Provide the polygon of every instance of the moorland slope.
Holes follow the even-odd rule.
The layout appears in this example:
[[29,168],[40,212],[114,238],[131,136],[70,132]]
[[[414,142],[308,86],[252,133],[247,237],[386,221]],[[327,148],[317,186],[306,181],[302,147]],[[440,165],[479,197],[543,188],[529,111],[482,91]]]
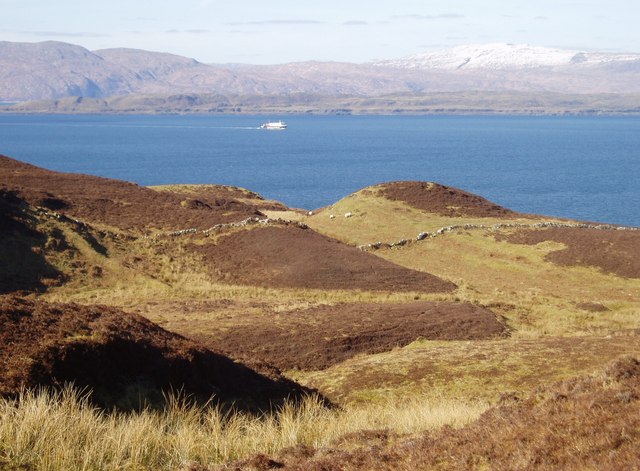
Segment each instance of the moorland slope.
[[347,435],[326,448],[299,447],[285,450],[278,456],[271,458],[264,455],[256,455],[237,464],[241,469],[328,470],[408,470],[413,469],[446,470],[470,470],[493,469],[513,470],[530,469],[542,470],[615,469],[634,469],[640,466],[637,445],[640,438],[640,417],[636,414],[640,397],[640,362],[633,357],[614,362],[596,376],[576,378],[542,388],[527,397],[505,396],[500,403],[486,412],[475,422],[459,429],[448,428],[419,436],[399,436],[384,430]]
[[[340,407],[332,412],[320,405],[298,411],[314,424],[323,417],[321,435],[281,430],[289,438],[279,445],[253,444],[238,452],[206,454],[172,445],[177,456],[153,465],[189,462],[203,470],[232,459],[235,467],[264,469],[269,462],[295,469],[385,469],[508,465],[509,461],[540,469],[635,465],[630,452],[638,437],[624,434],[635,399],[636,360],[617,362],[605,374],[591,375],[622,356],[640,356],[640,274],[640,229],[518,213],[462,190],[431,182],[394,182],[365,188],[327,207],[307,212],[291,209],[246,190],[215,185],[180,185],[152,188],[91,176],[53,172],[0,156],[0,294],[2,393],[14,398],[21,386],[47,385],[56,388],[68,381],[93,388],[97,404],[133,408],[142,402],[161,403],[162,391],[180,385],[200,399],[214,392],[221,402],[252,410],[313,389]],[[571,455],[591,426],[599,428],[596,449]],[[421,431],[434,429],[436,423],[468,426],[420,435]],[[557,436],[554,416],[572,432],[566,440]],[[495,441],[477,439],[488,430],[500,430]],[[20,465],[39,469],[34,457],[25,456]],[[270,427],[272,416],[259,419],[259,427]],[[409,427],[390,417],[412,417]],[[579,376],[583,378],[558,386],[548,385]],[[357,432],[333,442],[341,431]],[[1,453],[2,466],[15,459]],[[280,453],[283,446],[302,446]],[[253,453],[252,461],[236,461]],[[303,448],[320,443],[325,449]],[[475,422],[480,411],[490,411]]]

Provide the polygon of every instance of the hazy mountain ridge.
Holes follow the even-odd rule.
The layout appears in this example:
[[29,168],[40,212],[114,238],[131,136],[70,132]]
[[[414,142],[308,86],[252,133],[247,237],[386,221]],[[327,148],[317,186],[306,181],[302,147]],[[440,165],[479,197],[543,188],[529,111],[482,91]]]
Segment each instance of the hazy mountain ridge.
[[[392,60],[359,64],[311,61],[273,65],[205,64],[193,59],[166,53],[123,48],[90,51],[80,46],[60,42],[48,41],[40,43],[22,43],[0,42],[0,102],[27,102],[39,100],[57,100],[73,97],[113,100],[120,96],[169,96],[185,94],[201,96],[250,97],[251,103],[260,102],[262,97],[283,97],[290,106],[305,104],[298,99],[309,95],[322,96],[330,108],[337,99],[349,97],[367,98],[403,94],[423,95],[437,93],[478,92],[588,94],[640,94],[640,54],[607,54],[503,44],[465,46]],[[50,104],[49,108],[54,111],[57,105]]]
[[18,101],[32,99],[48,99],[66,96],[76,96],[99,97],[131,92],[132,88],[131,83],[136,78],[117,65],[107,65],[103,58],[81,47],[63,43],[51,42],[33,43],[35,44],[22,43],[0,42],[0,101]]

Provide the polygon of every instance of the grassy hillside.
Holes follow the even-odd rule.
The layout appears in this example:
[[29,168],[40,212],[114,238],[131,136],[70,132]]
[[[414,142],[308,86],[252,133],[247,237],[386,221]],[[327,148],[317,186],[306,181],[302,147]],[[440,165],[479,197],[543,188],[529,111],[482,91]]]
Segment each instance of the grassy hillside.
[[[14,365],[12,380],[0,378],[7,394],[0,413],[18,417],[24,404],[38,404],[44,414],[84,414],[98,436],[109,436],[132,419],[161,424],[162,434],[153,434],[142,424],[135,446],[156,450],[126,463],[127,449],[117,449],[78,465],[79,449],[33,424],[32,437],[69,450],[69,461],[39,460],[12,441],[20,438],[1,428],[11,446],[0,449],[0,464],[6,467],[102,469],[206,469],[228,460],[241,460],[239,467],[265,469],[266,463],[284,447],[307,445],[312,461],[298,466],[314,470],[318,447],[327,446],[332,454],[379,445],[385,454],[397,443],[412,448],[404,435],[448,425],[473,427],[478,414],[511,397],[526,397],[556,381],[592,374],[624,355],[640,356],[640,230],[516,213],[464,191],[428,182],[398,182],[366,188],[310,215],[296,211],[244,189],[214,185],[177,185],[147,189],[118,181],[48,171],[0,157],[1,284],[7,325],[23,327],[2,333],[15,336],[0,349],[0,363]],[[108,337],[146,342],[129,331],[153,332],[153,339],[166,339],[165,347],[154,346],[175,361],[176,352],[188,353],[191,362],[206,351],[229,358],[234,365],[297,391],[314,390],[333,404],[333,409],[315,399],[298,409],[291,404],[283,411],[296,425],[273,416],[254,418],[238,414],[210,419],[211,409],[175,409],[133,417],[100,414],[73,394],[55,396],[66,380],[113,393],[129,380],[90,382],[89,368],[71,369],[67,375],[24,375],[31,364],[59,365],[66,351],[85,351],[74,365],[94,359],[98,374],[109,342],[86,345],[95,333],[88,315],[109,320]],[[53,385],[53,392],[13,402],[21,386]],[[18,339],[58,339],[31,351],[14,347]],[[360,465],[345,461],[345,469],[366,469],[378,452],[365,452]],[[550,444],[526,445],[516,453],[542,456]],[[48,322],[15,323],[44,312],[54,318]],[[471,463],[487,464],[488,451],[475,449]],[[454,443],[447,432],[418,440]],[[294,467],[303,456],[284,453],[283,462]],[[405,466],[404,458],[390,454],[389,468]],[[613,444],[594,458],[597,464],[614,449]],[[82,326],[61,336],[59,325]],[[166,342],[183,345],[194,346],[166,350]],[[415,459],[426,470],[434,462]],[[160,390],[175,383],[158,381]],[[196,438],[210,447],[192,446]],[[213,444],[213,430],[223,430]]]

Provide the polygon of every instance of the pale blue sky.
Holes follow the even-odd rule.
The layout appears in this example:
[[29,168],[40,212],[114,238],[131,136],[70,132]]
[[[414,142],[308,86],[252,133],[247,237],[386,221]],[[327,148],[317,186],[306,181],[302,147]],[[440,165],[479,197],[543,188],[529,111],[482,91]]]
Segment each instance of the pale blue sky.
[[97,1],[87,0],[0,0],[0,40],[29,42],[56,40],[78,44],[93,50],[111,47],[129,47],[175,53],[211,63],[243,62],[264,64],[311,60],[363,62],[375,59],[388,59],[462,44],[501,42],[608,52],[640,52],[640,0],[458,0],[436,1],[399,0],[391,1],[365,0],[122,0]]

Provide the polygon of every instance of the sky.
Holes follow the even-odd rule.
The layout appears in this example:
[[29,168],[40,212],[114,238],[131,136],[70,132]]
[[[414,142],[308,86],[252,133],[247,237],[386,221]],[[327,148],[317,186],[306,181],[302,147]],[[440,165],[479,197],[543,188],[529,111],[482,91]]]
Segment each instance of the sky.
[[60,41],[81,45],[91,50],[116,47],[127,47],[180,54],[207,63],[236,63],[271,64],[312,60],[329,61],[365,62],[378,59],[391,59],[466,44],[501,42],[603,52],[640,52],[640,0],[451,0],[443,1],[393,0],[112,0],[0,0],[0,40],[21,42]]

